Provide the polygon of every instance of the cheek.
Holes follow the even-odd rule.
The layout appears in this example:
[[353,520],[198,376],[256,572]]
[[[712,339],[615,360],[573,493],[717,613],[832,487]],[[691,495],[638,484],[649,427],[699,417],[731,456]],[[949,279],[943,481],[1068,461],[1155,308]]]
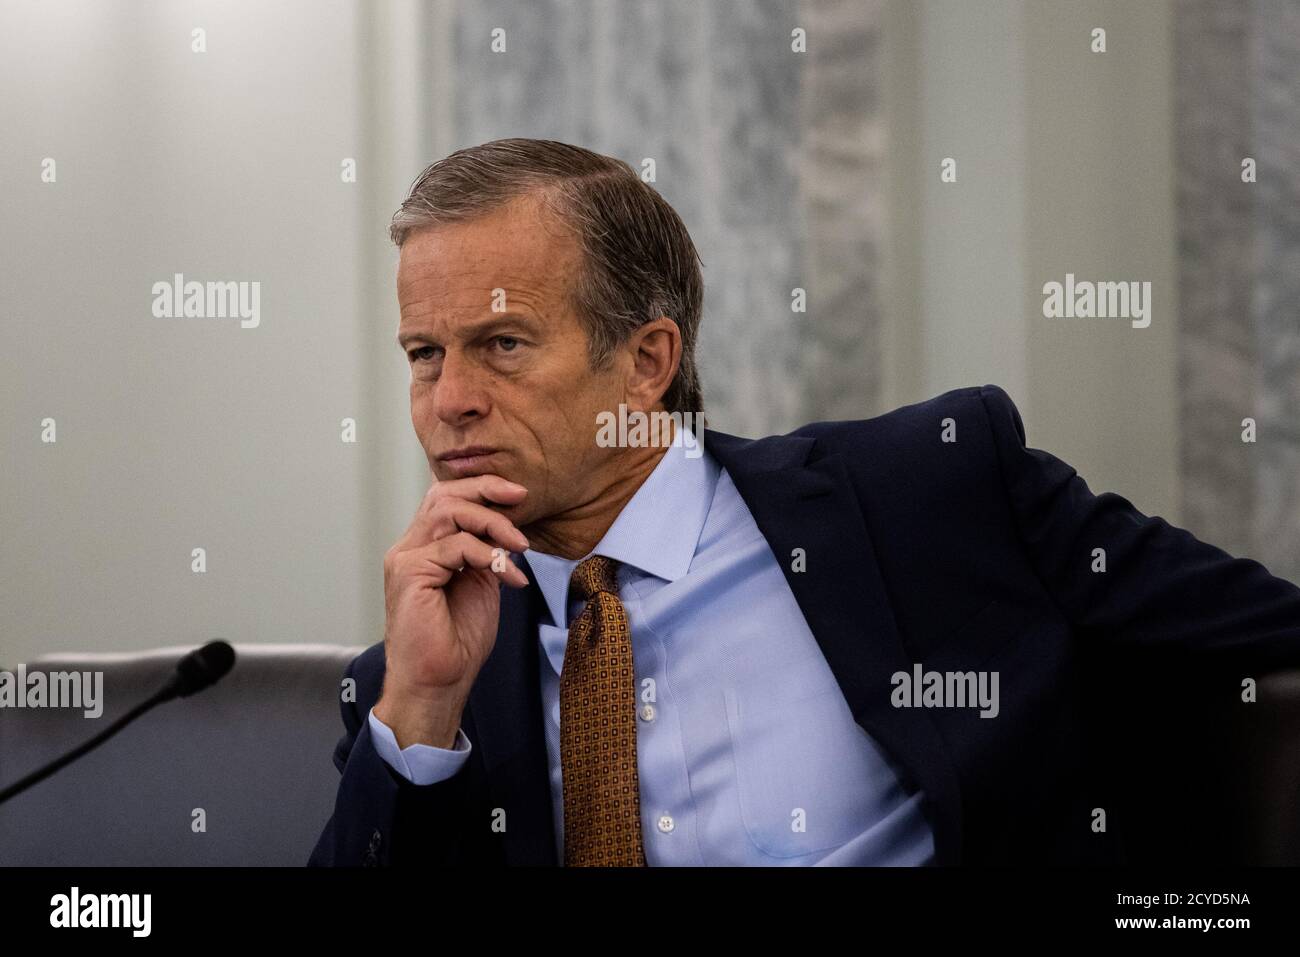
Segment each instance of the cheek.
[[437,421],[431,410],[431,403],[425,390],[419,389],[413,385],[411,390],[410,405],[410,416],[413,428],[422,446],[427,452],[435,430]]
[[428,422],[427,405],[422,396],[413,385],[410,395],[410,415],[412,423],[419,433],[424,424]]

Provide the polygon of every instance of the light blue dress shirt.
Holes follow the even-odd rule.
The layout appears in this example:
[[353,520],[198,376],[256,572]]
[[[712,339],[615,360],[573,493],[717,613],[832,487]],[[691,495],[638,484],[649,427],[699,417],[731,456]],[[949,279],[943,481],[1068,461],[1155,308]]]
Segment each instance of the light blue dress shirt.
[[[933,833],[923,811],[923,794],[903,790],[894,762],[856,722],[766,540],[724,468],[683,429],[681,444],[670,447],[592,552],[619,560],[618,586],[630,623],[637,685],[637,752],[643,838],[647,865],[921,865],[933,861]],[[569,579],[579,560],[528,551],[527,557],[546,602],[551,621],[539,623],[541,688],[558,858],[563,861],[563,790],[559,750],[560,730],[559,678],[570,621],[583,609],[580,599],[567,600]],[[387,763],[416,784],[435,783],[457,773],[473,747],[461,729],[451,750],[416,743],[400,750],[392,732],[370,710],[369,720],[376,748]]]

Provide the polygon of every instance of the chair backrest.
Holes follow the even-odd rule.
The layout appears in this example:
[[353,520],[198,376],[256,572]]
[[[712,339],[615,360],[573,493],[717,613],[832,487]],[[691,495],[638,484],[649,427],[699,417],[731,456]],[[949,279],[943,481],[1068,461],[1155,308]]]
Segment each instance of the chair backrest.
[[[340,777],[330,758],[342,730],[338,705],[342,673],[363,646],[303,645],[240,645],[235,669],[217,685],[193,697],[163,704],[72,765],[0,807],[0,865],[304,865],[332,809]],[[1258,676],[1258,701],[1248,705],[1221,675],[1173,678],[1167,668],[1137,673],[1130,686],[1095,703],[1096,712],[1080,718],[1095,724],[1111,773],[1127,798],[1122,813],[1133,865],[1300,864],[1300,671]],[[4,786],[78,745],[162,685],[188,647],[119,654],[64,654],[38,659],[27,671],[103,671],[104,715],[91,721],[78,710],[0,708],[0,786]],[[204,811],[206,831],[194,830],[196,808]]]
[[[326,645],[237,645],[235,669],[216,685],[196,695],[160,704],[91,752],[0,807],[0,865],[135,866],[304,865],[332,809],[340,777],[330,757],[343,728],[339,715],[340,683],[349,661],[364,648]],[[27,666],[27,672],[103,671],[103,715],[90,720],[80,709],[0,708],[0,787],[8,785],[91,737],[163,685],[189,647],[109,654],[71,653],[45,656]]]
[[[1178,867],[1300,865],[1300,670],[1254,673],[1221,662],[1188,669],[1172,661],[1150,661],[1131,669],[1117,667],[1114,653],[1099,656],[1100,664],[1089,679],[1092,687],[1106,690],[1093,695],[1091,709],[1079,719],[1092,726],[1117,800],[1113,821],[1121,826],[1130,866]],[[1255,680],[1255,701],[1242,700],[1246,678]]]

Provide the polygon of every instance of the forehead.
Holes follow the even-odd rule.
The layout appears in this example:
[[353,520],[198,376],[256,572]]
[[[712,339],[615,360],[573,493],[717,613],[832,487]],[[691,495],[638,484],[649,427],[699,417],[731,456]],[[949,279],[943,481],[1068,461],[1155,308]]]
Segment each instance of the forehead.
[[415,231],[402,244],[397,279],[399,302],[404,320],[446,310],[486,310],[492,303],[494,289],[504,289],[508,308],[522,306],[536,310],[567,300],[571,279],[581,257],[574,235],[541,206],[539,198],[523,196],[472,220]]

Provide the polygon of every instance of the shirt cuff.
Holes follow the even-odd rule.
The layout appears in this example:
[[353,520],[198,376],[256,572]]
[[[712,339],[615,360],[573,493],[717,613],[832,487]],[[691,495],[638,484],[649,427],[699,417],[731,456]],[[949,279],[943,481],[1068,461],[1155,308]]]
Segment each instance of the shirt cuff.
[[472,749],[471,744],[462,729],[458,729],[453,748],[449,749],[416,743],[403,749],[399,747],[393,731],[374,715],[373,706],[368,717],[373,744],[382,759],[408,781],[417,785],[428,785],[451,778],[462,768]]

